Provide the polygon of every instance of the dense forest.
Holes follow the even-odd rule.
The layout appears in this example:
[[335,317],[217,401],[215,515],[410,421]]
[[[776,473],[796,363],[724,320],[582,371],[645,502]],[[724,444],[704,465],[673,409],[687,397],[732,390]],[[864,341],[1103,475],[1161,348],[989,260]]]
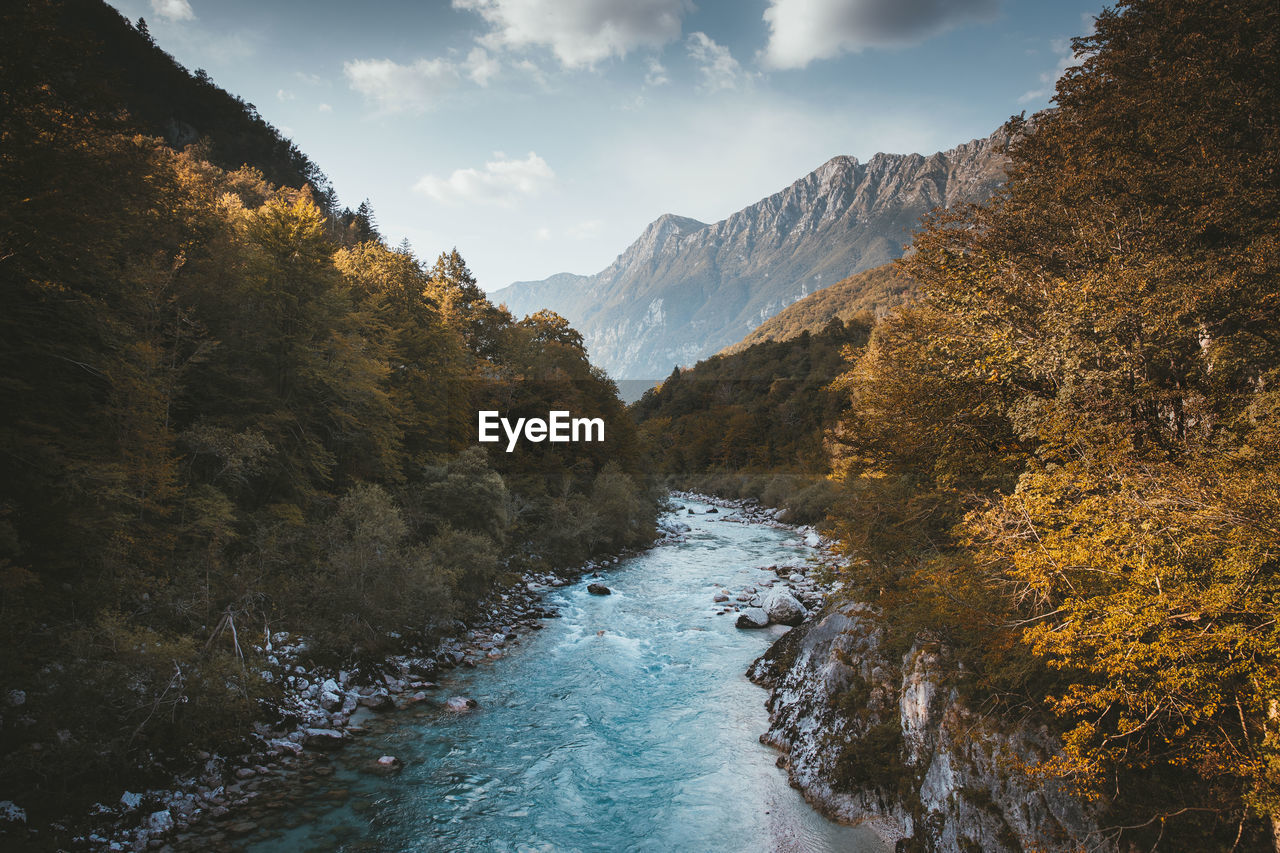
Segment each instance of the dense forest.
[[670,485],[733,497],[751,498],[788,510],[788,520],[808,522],[823,520],[835,490],[827,478],[831,468],[826,436],[849,406],[847,396],[832,385],[844,368],[847,354],[865,348],[874,319],[864,311],[846,322],[832,317],[817,334],[804,330],[789,340],[760,342],[734,354],[719,354],[682,371],[678,368],[660,385],[631,406],[655,472],[666,477]]
[[[1273,847],[1272,826],[1280,826],[1280,575],[1280,337],[1280,7],[1266,0],[1127,0],[1099,16],[1094,34],[1075,40],[1077,63],[1058,83],[1055,106],[1032,119],[1014,118],[1010,179],[992,203],[937,212],[925,222],[900,270],[918,284],[921,298],[882,319],[831,390],[847,405],[830,437],[837,498],[829,519],[852,559],[850,591],[877,606],[901,650],[923,637],[951,657],[957,684],[993,713],[1041,720],[1061,735],[1062,753],[1035,773],[1069,781],[1082,796],[1104,800],[1113,842],[1189,850]],[[692,416],[724,433],[733,405],[716,401]],[[640,405],[644,432],[662,435],[651,401]],[[697,464],[739,464],[710,452]],[[672,377],[655,397],[674,399]],[[678,468],[689,454],[672,450]]]
[[[160,778],[200,749],[232,750],[277,688],[257,676],[253,649],[275,630],[306,636],[316,659],[359,662],[452,630],[487,593],[524,569],[573,565],[589,555],[651,542],[656,503],[646,484],[637,436],[610,380],[588,363],[579,334],[549,311],[518,320],[487,301],[456,249],[430,264],[381,241],[369,210],[336,214],[333,192],[320,198],[316,170],[243,104],[229,122],[210,118],[203,138],[179,149],[153,133],[160,105],[133,114],[129,104],[220,103],[201,74],[188,75],[122,19],[124,45],[96,54],[67,21],[84,3],[42,2],[6,7],[0,26],[4,56],[0,94],[0,536],[0,798],[20,798],[34,821],[66,813],[97,793]],[[545,443],[509,454],[476,445],[476,411],[483,407],[527,417],[560,408],[607,421],[606,441],[559,454]],[[145,76],[99,74],[91,68],[123,51],[122,68],[167,68],[144,98]]]
[[1279,823],[1277,697],[1280,686],[1280,530],[1280,424],[1277,404],[1280,247],[1280,11],[1273,3],[1133,0],[1100,15],[1094,34],[1074,42],[1079,63],[1058,82],[1055,107],[1018,130],[1008,185],[991,204],[939,213],[926,223],[902,268],[921,285],[923,299],[879,324],[868,347],[842,379],[852,410],[839,429],[838,462],[846,490],[834,521],[849,549],[860,557],[854,579],[901,635],[923,631],[957,651],[967,666],[967,687],[990,696],[1009,712],[1051,713],[1062,727],[1064,752],[1056,765],[1039,769],[1072,780],[1085,794],[1108,796],[1117,824],[1140,824],[1150,843],[1163,834],[1194,850],[1214,839],[1228,848],[1254,817]]

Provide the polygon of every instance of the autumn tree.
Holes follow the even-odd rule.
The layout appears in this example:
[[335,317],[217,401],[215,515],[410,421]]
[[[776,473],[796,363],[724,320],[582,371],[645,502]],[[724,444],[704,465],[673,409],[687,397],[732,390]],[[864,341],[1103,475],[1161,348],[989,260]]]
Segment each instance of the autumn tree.
[[[852,496],[846,527],[855,529],[875,484],[908,474],[915,479],[886,502],[890,528],[951,495],[930,555],[920,554],[901,591],[936,589],[934,623],[958,626],[983,610],[993,615],[994,636],[1014,636],[1049,669],[1005,688],[1043,696],[1064,727],[1063,757],[1041,769],[1073,777],[1086,792],[1108,792],[1116,811],[1145,815],[1129,833],[1157,833],[1170,820],[1183,838],[1248,835],[1248,814],[1274,821],[1280,810],[1273,781],[1279,746],[1273,702],[1280,665],[1280,635],[1275,630],[1276,575],[1274,413],[1279,256],[1274,224],[1280,214],[1280,13],[1271,3],[1132,0],[1100,14],[1094,34],[1074,42],[1078,63],[1058,83],[1055,108],[1010,125],[1012,166],[1006,188],[990,204],[938,213],[927,222],[903,268],[923,288],[924,304],[886,323],[846,380],[854,412],[841,431]],[[968,652],[992,670],[1015,653],[998,643]]]

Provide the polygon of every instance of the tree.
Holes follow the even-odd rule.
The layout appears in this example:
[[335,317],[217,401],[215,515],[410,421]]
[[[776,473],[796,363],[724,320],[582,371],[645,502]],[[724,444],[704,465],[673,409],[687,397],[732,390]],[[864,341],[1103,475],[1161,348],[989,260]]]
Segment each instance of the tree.
[[912,471],[918,479],[896,502],[902,508],[962,486],[942,548],[908,582],[943,586],[941,621],[959,622],[995,589],[1005,626],[1063,678],[1037,682],[1066,727],[1064,759],[1048,768],[1070,774],[1097,793],[1104,778],[1116,803],[1189,822],[1201,809],[1244,827],[1242,803],[1280,825],[1274,778],[1280,747],[1273,701],[1280,665],[1280,638],[1275,634],[1276,568],[1272,384],[1279,373],[1280,246],[1274,231],[1280,204],[1280,9],[1261,0],[1127,0],[1098,16],[1095,34],[1075,41],[1079,64],[1058,83],[1055,109],[1010,125],[1012,165],[1006,187],[991,204],[938,213],[927,222],[903,268],[923,288],[924,305],[888,322],[847,380],[854,412],[844,429],[859,490],[870,475]]

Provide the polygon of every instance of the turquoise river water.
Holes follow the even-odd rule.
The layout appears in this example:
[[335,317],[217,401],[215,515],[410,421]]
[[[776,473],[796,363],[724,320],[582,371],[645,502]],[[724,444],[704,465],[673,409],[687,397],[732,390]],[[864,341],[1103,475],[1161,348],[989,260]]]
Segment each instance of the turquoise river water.
[[[767,727],[766,692],[745,679],[744,670],[786,629],[736,630],[733,615],[717,615],[711,599],[718,583],[736,591],[767,577],[758,567],[803,561],[811,553],[793,532],[733,521],[733,510],[707,515],[707,505],[682,500],[679,519],[693,527],[685,542],[660,546],[624,561],[603,575],[612,596],[590,596],[586,579],[547,594],[563,617],[546,621],[546,629],[523,636],[500,661],[444,675],[431,702],[376,719],[369,732],[330,759],[332,772],[314,792],[246,843],[254,853],[330,851],[883,851],[887,847],[868,829],[839,826],[819,816],[789,784],[774,752],[757,741]],[[370,764],[388,753],[404,761],[404,769],[390,777],[368,773]],[[480,709],[458,715],[443,708],[450,695],[475,698]]]

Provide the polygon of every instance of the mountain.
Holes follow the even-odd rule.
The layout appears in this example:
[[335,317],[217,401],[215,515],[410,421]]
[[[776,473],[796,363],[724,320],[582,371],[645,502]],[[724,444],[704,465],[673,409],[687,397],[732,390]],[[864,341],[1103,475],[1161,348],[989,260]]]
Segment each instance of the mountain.
[[834,320],[848,322],[863,313],[877,317],[915,297],[916,283],[901,273],[891,263],[857,273],[799,300],[763,323],[741,340],[725,348],[721,354],[728,355],[740,352],[755,344],[768,341],[783,342],[797,337],[806,331],[817,335]]
[[837,156],[787,188],[713,224],[668,214],[651,223],[640,237],[606,269],[586,278],[563,273],[543,281],[517,283],[489,294],[518,315],[549,307],[566,317],[583,334],[594,362],[620,380],[665,377],[674,365],[690,364],[735,342],[792,303],[854,273],[879,266],[899,256],[922,215],[935,208],[987,200],[1004,178],[1006,134],[1001,131],[930,156],[877,154],[864,164],[850,156]]

